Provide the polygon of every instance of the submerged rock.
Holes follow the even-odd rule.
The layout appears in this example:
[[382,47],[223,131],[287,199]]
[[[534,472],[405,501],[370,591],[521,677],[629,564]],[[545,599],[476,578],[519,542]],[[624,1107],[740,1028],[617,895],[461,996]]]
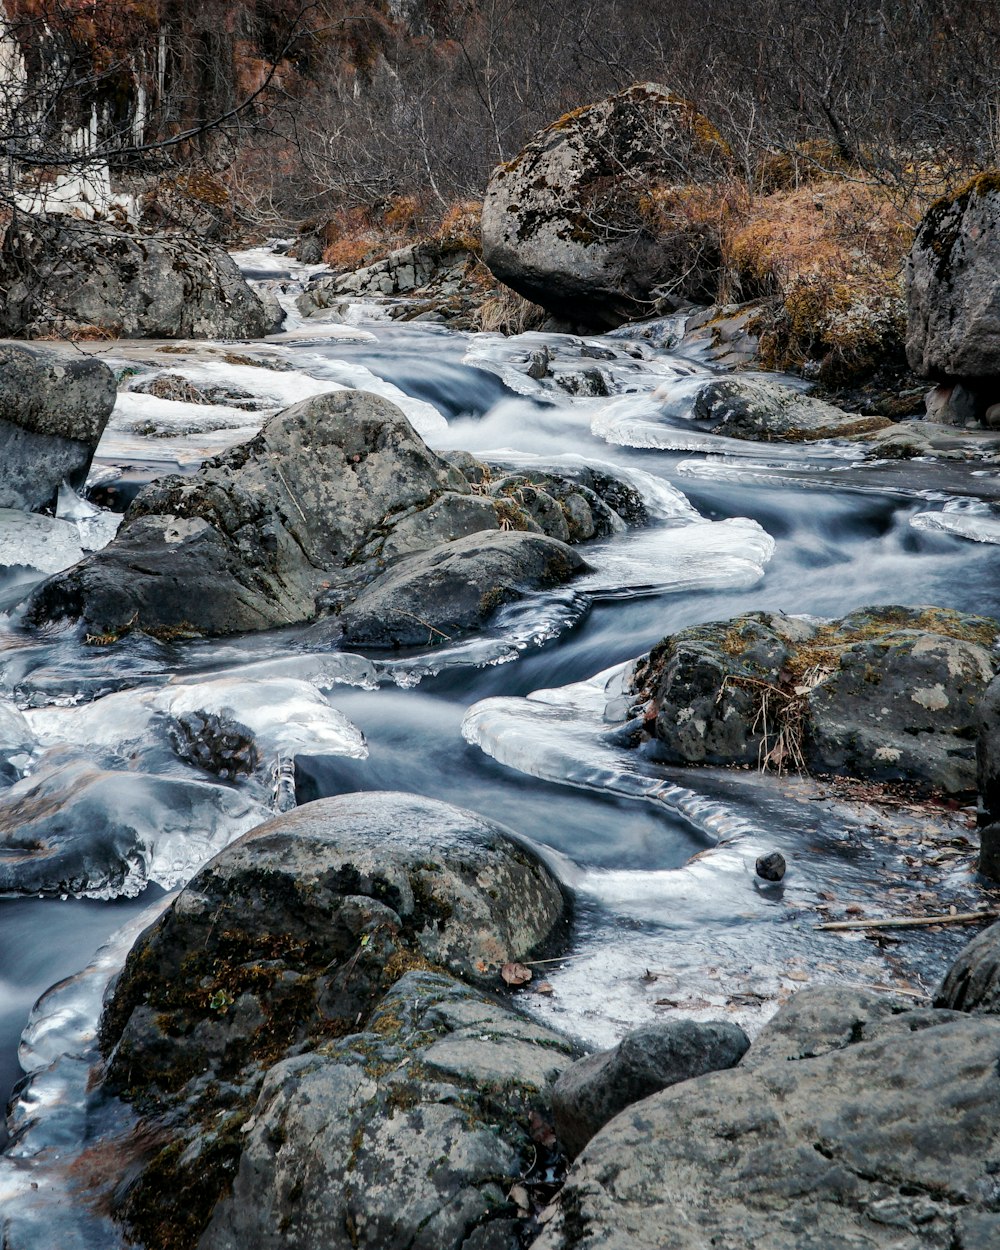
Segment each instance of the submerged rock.
[[889,427],[892,423],[884,418],[848,414],[830,404],[782,384],[766,380],[731,377],[712,380],[699,389],[694,401],[694,418],[711,423],[712,433],[735,439],[765,442],[797,442],[856,436]]
[[645,82],[567,115],[540,132],[513,160],[498,167],[491,176],[483,205],[482,238],[484,261],[498,278],[519,293],[569,322],[609,327],[653,310],[656,287],[669,285],[672,300],[711,298],[718,256],[704,230],[696,238],[665,236],[655,223],[657,190],[720,175],[726,166],[727,150],[716,129],[689,104],[656,84]]
[[640,701],[634,712],[643,715],[662,755],[671,762],[803,767],[883,780],[911,780],[952,793],[968,791],[975,785],[974,711],[1000,664],[995,647],[1000,622],[937,608],[872,607],[824,624],[774,613],[752,613],[727,621],[689,628],[667,638],[636,664],[633,685]]
[[741,1027],[726,1021],[702,1023],[680,1019],[652,1023],[630,1031],[615,1048],[579,1060],[560,1076],[553,1090],[553,1106],[556,1130],[570,1157],[575,1157],[600,1128],[628,1106],[670,1086],[705,1073],[736,1066],[750,1044]]
[[97,446],[117,398],[114,374],[102,361],[49,348],[0,345],[0,508],[34,511],[54,506],[63,480],[76,490],[83,487]]
[[167,1245],[184,1229],[184,1244],[221,1248],[251,1243],[264,1246],[512,1246],[518,1209],[505,1203],[506,1192],[527,1164],[527,1114],[577,1051],[557,1036],[453,978],[493,983],[503,963],[524,958],[559,926],[564,905],[561,889],[534,854],[498,825],[444,803],[408,794],[351,794],[306,805],[255,829],[202,869],[168,910],[137,942],[106,1006],[100,1040],[108,1059],[106,1085],[148,1112],[167,1138],[117,1197],[117,1215],[148,1250]]
[[[831,1247],[863,1246],[897,1250],[985,1249],[1000,1240],[1000,1216],[994,1196],[1000,1134],[1000,1022],[985,1018],[959,1018],[947,1011],[897,1012],[888,1031],[857,1024],[857,991],[823,989],[823,1015],[839,1014],[845,1028],[835,1039],[824,1026],[813,1034],[801,1025],[813,991],[804,991],[776,1016],[739,1067],[676,1085],[627,1109],[595,1136],[569,1173],[555,1215],[532,1246],[534,1250],[698,1250],[708,1246],[764,1245],[770,1250],[827,1250]],[[786,1023],[789,1012],[799,1017],[790,1031]]]
[[0,330],[7,335],[35,337],[46,334],[100,333],[120,337],[205,338],[256,338],[270,332],[274,315],[251,290],[228,253],[202,239],[176,234],[142,234],[103,224],[37,217],[26,224],[23,218],[7,229],[0,255],[0,284],[7,294],[0,316]]

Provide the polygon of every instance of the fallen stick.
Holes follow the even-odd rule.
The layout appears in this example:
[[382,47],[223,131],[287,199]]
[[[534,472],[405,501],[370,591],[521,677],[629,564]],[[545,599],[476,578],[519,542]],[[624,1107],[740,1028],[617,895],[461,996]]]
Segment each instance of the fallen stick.
[[854,930],[874,928],[905,928],[937,925],[970,923],[985,920],[996,919],[1000,914],[994,910],[919,917],[897,917],[884,919],[839,921],[821,923],[814,926],[815,930]]

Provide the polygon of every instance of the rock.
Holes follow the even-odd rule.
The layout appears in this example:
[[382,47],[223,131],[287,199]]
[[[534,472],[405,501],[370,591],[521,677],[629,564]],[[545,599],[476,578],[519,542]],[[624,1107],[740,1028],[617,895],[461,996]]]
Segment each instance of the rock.
[[323,310],[341,308],[346,301],[359,300],[382,302],[405,300],[405,307],[391,307],[390,311],[406,320],[447,320],[448,307],[440,302],[456,295],[472,259],[470,253],[464,249],[446,246],[432,240],[423,240],[394,251],[384,258],[354,271],[335,274],[321,274],[312,280],[297,301],[298,308],[306,317]]
[[994,646],[1000,623],[937,608],[873,607],[824,624],[767,613],[751,613],[734,620],[689,628],[665,639],[636,665],[632,682],[637,700],[630,714],[641,715],[656,738],[658,752],[671,763],[807,765],[815,769],[883,780],[905,779],[957,794],[971,789],[975,781],[973,712],[999,665]]
[[958,382],[948,385],[939,385],[928,392],[925,398],[925,408],[927,420],[943,424],[963,427],[976,424],[977,404],[975,395],[967,388]]
[[975,711],[977,782],[980,810],[992,821],[1000,821],[1000,681],[994,680],[989,685],[978,702]]
[[162,178],[143,196],[141,218],[143,225],[159,230],[180,230],[186,234],[217,242],[221,241],[229,231],[233,222],[233,209],[231,197],[225,187],[207,172],[199,171]]
[[[738,368],[753,366],[759,363],[759,340],[754,331],[759,322],[762,309],[759,303],[735,305],[711,305],[705,309],[697,310],[684,320],[682,344],[686,352],[695,353],[701,358],[723,367]],[[676,343],[666,342],[663,347],[672,347]]]
[[654,83],[643,83],[567,115],[540,132],[512,161],[498,167],[491,177],[484,200],[481,229],[484,261],[502,282],[559,317],[597,327],[613,327],[627,319],[653,311],[659,286],[670,285],[669,307],[675,307],[677,298],[710,299],[718,256],[703,231],[695,239],[677,231],[665,237],[655,223],[656,192],[662,187],[711,180],[726,168],[727,150],[716,130],[692,106]]
[[[116,1086],[173,1089],[180,1075],[237,1060],[248,1047],[270,1045],[274,1029],[291,1041],[312,1027],[328,1034],[336,1022],[347,1032],[393,979],[392,967],[430,963],[478,981],[508,962],[523,958],[552,933],[564,910],[560,888],[538,859],[501,826],[439,801],[392,793],[362,793],[309,803],[262,825],[229,846],[195,876],[170,910],[141,938],[130,955],[102,1024],[103,1046],[110,1053],[109,1077]],[[209,1000],[216,989],[233,997],[235,1015],[222,1021]],[[295,1012],[277,1022],[272,1017],[295,1003]]]
[[161,478],[138,494],[115,541],[72,569],[44,583],[30,600],[29,615],[36,624],[61,618],[82,619],[91,634],[109,639],[136,627],[158,634],[193,632],[216,635],[305,621],[314,617],[321,584],[336,576],[351,586],[365,578],[356,554],[375,534],[392,528],[387,519],[429,507],[444,491],[469,493],[466,479],[427,448],[398,408],[376,395],[352,391],[316,396],[273,416],[254,439],[207,461],[194,476]]
[[500,607],[524,596],[528,592],[559,585],[590,568],[570,546],[538,534],[518,532],[473,534],[410,559],[373,582],[340,616],[345,644],[384,647],[428,645],[451,638],[455,634],[481,629]]
[[[917,1028],[900,1024],[890,1032],[866,1041],[863,1027],[842,1046],[817,1038],[818,1046],[748,1064],[755,1046],[740,1067],[679,1084],[629,1107],[595,1136],[571,1170],[554,1214],[532,1246],[536,1250],[700,1250],[707,1246],[765,1246],[770,1250],[828,1250],[832,1247],[880,1247],[884,1250],[963,1247],[985,1250],[1000,1238],[994,1179],[1000,1138],[1000,1022],[985,1018],[957,1018],[950,1012],[921,1011]],[[784,1033],[783,1013],[795,1010],[799,995],[764,1032]],[[843,992],[850,1019],[856,992]]]
[[712,1071],[736,1066],[750,1044],[742,1028],[724,1020],[704,1023],[679,1019],[648,1024],[629,1032],[615,1048],[581,1059],[561,1074],[553,1089],[553,1107],[556,1131],[570,1158],[575,1157],[600,1128],[626,1107],[672,1085]]
[[256,338],[268,333],[274,319],[244,280],[231,257],[219,247],[190,236],[167,234],[141,234],[102,224],[63,221],[43,217],[9,226],[0,255],[0,284],[7,293],[0,315],[0,331],[9,335],[35,337],[54,334],[102,333],[109,336],[180,338]]
[[76,490],[82,489],[96,448],[115,404],[116,392],[114,374],[102,361],[49,348],[0,345],[0,507],[32,511],[54,506],[60,485],[65,480]]
[[777,882],[782,880],[786,871],[785,859],[780,852],[775,851],[759,857],[756,861],[755,870],[760,879],[771,882]]
[[980,829],[980,849],[978,863],[978,869],[981,874],[995,881],[1000,881],[1000,822],[993,822]]
[[978,176],[960,190],[935,202],[928,210],[916,234],[907,265],[909,312],[907,339],[907,357],[911,368],[920,375],[949,383],[957,379],[974,387],[993,378],[994,393],[1000,372],[1000,181],[994,172]]
[[364,1032],[324,1047],[324,1053],[285,1060],[269,1071],[250,1120],[231,1195],[221,1201],[199,1243],[200,1250],[242,1250],[248,1243],[265,1250],[302,1250],[319,1245],[335,1250],[404,1250],[415,1245],[435,1250],[472,1250],[477,1246],[516,1250],[520,1223],[506,1195],[534,1153],[525,1130],[530,1111],[539,1105],[539,1094],[571,1060],[572,1050],[563,1039],[445,976],[411,971],[384,998]]
[[[452,977],[499,985],[498,969],[552,937],[563,916],[563,892],[536,856],[501,826],[441,802],[403,794],[364,793],[310,803],[253,830],[206,865],[135,945],[107,1003],[99,1037],[107,1058],[106,1092],[118,1091],[157,1127],[157,1146],[116,1196],[117,1213],[131,1237],[152,1250],[175,1244],[182,1229],[185,1245],[340,1246],[516,1247],[505,1194],[532,1160],[526,1127],[530,1109],[544,1109],[546,1088],[579,1053],[571,1044]],[[498,1240],[477,1242],[474,1230],[495,1220]]]
[[889,427],[892,423],[885,418],[846,414],[834,406],[789,387],[774,382],[738,377],[728,377],[711,380],[697,392],[693,411],[696,419],[712,423],[712,432],[730,438],[760,442],[781,441],[795,442],[855,436]]
[[935,1006],[979,1014],[1000,1015],[1000,924],[995,923],[980,932],[960,953],[943,979],[934,999]]

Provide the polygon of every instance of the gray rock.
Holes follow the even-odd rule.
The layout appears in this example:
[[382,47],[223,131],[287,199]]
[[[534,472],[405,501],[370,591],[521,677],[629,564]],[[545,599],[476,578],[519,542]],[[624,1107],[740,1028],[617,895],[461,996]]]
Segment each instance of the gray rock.
[[925,411],[928,420],[942,424],[963,427],[975,424],[977,415],[977,401],[975,395],[959,382],[946,385],[938,385],[928,392],[925,398]]
[[1000,681],[994,680],[989,685],[978,702],[975,711],[977,778],[980,809],[992,821],[1000,821]]
[[[160,920],[140,938],[129,957],[101,1026],[110,1079],[117,1088],[176,1088],[180,1078],[205,1069],[225,1070],[311,1034],[348,1031],[403,969],[431,963],[475,980],[494,976],[504,963],[524,957],[550,934],[564,911],[561,889],[534,854],[503,827],[445,803],[400,793],[363,793],[322,800],[298,808],[245,834],[200,871]],[[193,992],[177,994],[180,982]]]
[[96,329],[113,336],[180,338],[256,338],[268,333],[274,318],[244,280],[231,257],[219,247],[192,236],[136,233],[101,224],[39,218],[10,227],[4,240],[0,282],[7,295],[0,316],[0,328],[5,334],[34,336]]
[[699,235],[700,253],[687,238],[663,237],[644,214],[642,197],[653,186],[718,177],[726,165],[725,146],[711,125],[688,104],[654,83],[643,83],[563,117],[539,133],[513,160],[498,167],[491,176],[484,201],[481,227],[484,261],[498,278],[520,294],[573,323],[610,326],[653,310],[656,288],[669,284],[674,299],[709,297],[715,275],[711,240]]
[[995,821],[980,829],[980,849],[978,863],[978,869],[981,874],[995,881],[1000,881],[1000,822]]
[[909,311],[906,354],[911,368],[920,375],[941,380],[995,380],[1000,373],[1000,187],[995,174],[983,174],[957,192],[935,202],[927,212],[917,232],[907,265]]
[[541,535],[515,531],[475,534],[411,558],[373,582],[340,616],[345,644],[378,647],[415,646],[447,640],[456,634],[481,629],[500,607],[533,591],[560,585],[590,568],[572,547]]
[[114,375],[105,363],[85,356],[47,348],[0,345],[0,507],[33,511],[54,505],[60,484],[65,480],[75,489],[82,489],[95,451],[117,398]]
[[935,996],[935,1006],[973,1013],[1000,1015],[1000,924],[993,924],[977,935],[961,952],[945,976]]
[[871,1250],[986,1250],[1000,1239],[996,1176],[1000,1161],[1000,1021],[969,1017],[943,1019],[933,1027],[906,1029],[800,1058],[778,1057],[679,1084],[630,1107],[598,1133],[575,1164],[559,1198],[558,1211],[533,1244],[533,1250],[701,1250],[708,1246],[765,1246],[770,1250],[825,1250],[867,1247]]
[[298,309],[307,316],[322,310],[338,308],[345,299],[393,300],[419,293],[426,298],[407,305],[403,319],[434,319],[435,309],[427,305],[427,299],[446,298],[463,278],[471,258],[467,251],[444,246],[431,240],[423,240],[394,251],[384,258],[354,271],[338,274],[320,275],[311,282],[297,301]]
[[628,1106],[670,1086],[710,1072],[736,1066],[750,1044],[742,1029],[726,1020],[703,1023],[681,1019],[651,1023],[629,1032],[615,1048],[581,1059],[561,1074],[553,1090],[553,1107],[556,1131],[569,1156],[574,1158],[601,1127]]
[[636,701],[631,711],[652,727],[663,757],[677,763],[758,764],[766,760],[878,779],[907,779],[957,794],[975,786],[974,711],[999,665],[995,645],[999,622],[942,609],[887,606],[861,609],[838,621],[819,624],[775,614],[751,613],[731,621],[693,627],[666,638],[636,665],[632,680]]
[[892,424],[885,418],[847,414],[830,404],[778,383],[763,380],[731,377],[711,380],[700,388],[694,400],[694,418],[711,423],[712,432],[730,438],[760,442],[781,441],[795,442],[855,436],[888,427]]
[[216,635],[305,621],[314,617],[320,585],[335,576],[350,584],[365,580],[358,554],[375,533],[392,529],[391,519],[431,505],[445,491],[469,492],[464,478],[427,448],[398,408],[378,396],[352,391],[314,397],[273,416],[254,439],[208,461],[191,477],[168,477],[146,487],[133,503],[115,541],[72,569],[49,580],[33,595],[29,613],[36,623],[63,618],[82,619],[92,634],[111,637],[136,627],[155,633],[192,632]]
[[230,1195],[221,1201],[198,1245],[201,1250],[241,1250],[249,1244],[264,1250],[303,1250],[320,1245],[333,1250],[440,1250],[516,1250],[519,1222],[505,1196],[532,1154],[524,1127],[540,1093],[573,1058],[565,1040],[445,976],[414,972],[399,981],[376,1010],[365,1032],[325,1047],[323,1053],[287,1060],[270,1069],[245,1132],[245,1142]]

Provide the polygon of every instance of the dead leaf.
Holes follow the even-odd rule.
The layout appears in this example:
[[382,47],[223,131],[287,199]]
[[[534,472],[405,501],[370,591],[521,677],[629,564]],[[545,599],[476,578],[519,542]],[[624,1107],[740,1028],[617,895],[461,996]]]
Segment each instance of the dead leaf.
[[554,993],[554,987],[549,981],[542,981],[533,987],[535,992],[544,995],[549,995]]
[[504,965],[501,970],[501,976],[505,983],[513,987],[517,987],[526,984],[531,981],[533,975],[530,969],[521,963],[513,962]]
[[547,1149],[553,1149],[557,1142],[555,1131],[551,1123],[540,1113],[536,1110],[532,1110],[528,1120],[529,1133],[534,1143]]
[[508,1199],[516,1205],[519,1211],[526,1214],[530,1212],[530,1198],[527,1190],[522,1184],[515,1184],[509,1192]]
[[785,976],[789,979],[798,982],[804,982],[808,980],[808,974],[800,971],[791,970],[785,973]]

